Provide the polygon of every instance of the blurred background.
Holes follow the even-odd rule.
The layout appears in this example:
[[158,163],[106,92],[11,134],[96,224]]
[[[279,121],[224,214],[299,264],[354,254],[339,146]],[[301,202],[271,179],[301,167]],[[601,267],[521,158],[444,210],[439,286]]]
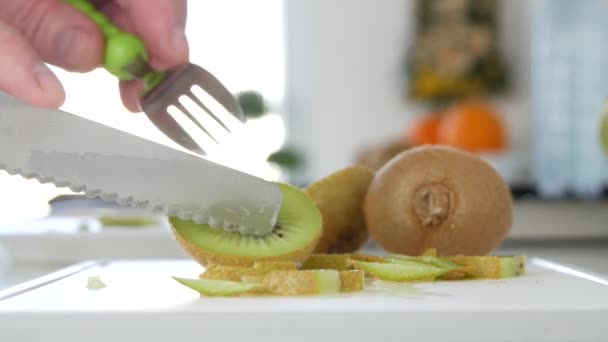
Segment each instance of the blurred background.
[[[606,202],[608,178],[608,43],[608,2],[604,0],[376,0],[189,0],[188,34],[193,62],[209,69],[238,95],[251,120],[235,134],[223,137],[223,145],[209,147],[211,159],[270,180],[280,180],[302,185],[355,162],[377,169],[397,153],[421,144],[445,144],[477,153],[495,166],[511,186],[516,203],[515,224],[508,241],[525,240],[540,243],[607,239],[608,235],[608,212]],[[0,173],[0,250],[4,249],[5,269],[29,262],[31,273],[21,272],[16,281],[39,271],[32,263],[61,265],[83,259],[103,257],[170,257],[183,255],[168,235],[162,219],[97,201],[86,201],[67,190]],[[121,105],[115,79],[101,69],[89,74],[72,74],[56,69],[69,95],[62,109],[122,130],[177,148],[141,115],[128,113]]]

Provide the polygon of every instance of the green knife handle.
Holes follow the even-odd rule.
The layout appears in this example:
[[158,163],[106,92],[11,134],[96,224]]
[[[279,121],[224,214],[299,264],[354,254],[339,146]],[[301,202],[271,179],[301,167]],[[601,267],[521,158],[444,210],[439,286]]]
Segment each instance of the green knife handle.
[[94,22],[103,33],[105,40],[105,48],[103,61],[103,65],[106,70],[121,80],[131,80],[138,79],[143,80],[146,86],[146,92],[152,87],[162,80],[164,73],[160,72],[155,72],[147,65],[148,57],[148,52],[141,39],[130,33],[124,31],[116,26],[102,13],[86,0],[63,0],[67,3],[79,10]]

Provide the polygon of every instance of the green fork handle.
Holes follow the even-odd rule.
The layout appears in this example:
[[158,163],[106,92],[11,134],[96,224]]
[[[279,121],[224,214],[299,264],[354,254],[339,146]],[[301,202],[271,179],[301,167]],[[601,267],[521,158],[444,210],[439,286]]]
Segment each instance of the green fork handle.
[[134,35],[122,30],[116,26],[102,13],[95,8],[91,3],[86,0],[63,0],[67,3],[79,10],[89,18],[96,24],[103,34],[105,39],[105,48],[103,62],[103,67],[114,76],[121,80],[133,80],[138,79],[144,82],[145,87],[144,92],[146,93],[160,82],[164,77],[166,73],[153,71],[148,65],[148,52],[141,39]]

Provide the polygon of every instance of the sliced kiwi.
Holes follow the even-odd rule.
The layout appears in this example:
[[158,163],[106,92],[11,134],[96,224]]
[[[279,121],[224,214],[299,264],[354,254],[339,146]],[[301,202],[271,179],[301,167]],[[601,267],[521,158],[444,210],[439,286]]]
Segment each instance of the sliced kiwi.
[[352,166],[337,171],[307,186],[304,190],[314,201],[322,212],[324,227],[322,235],[313,252],[318,253],[346,253],[358,251],[368,241],[368,234],[363,213],[363,203],[365,195],[373,177],[373,172],[365,166]]
[[330,294],[339,293],[341,290],[341,280],[339,272],[334,270],[319,270],[315,272],[315,278],[318,288],[318,294]]
[[256,261],[253,266],[254,269],[262,270],[266,271],[279,270],[298,270],[298,264],[292,261]]
[[240,281],[244,276],[248,276],[263,275],[269,272],[267,270],[241,266],[219,265],[212,264],[207,266],[205,270],[199,277],[202,279],[212,279],[223,280]]
[[351,260],[363,261],[368,262],[380,262],[384,259],[383,258],[377,255],[370,254],[356,253],[350,253],[348,255]]
[[260,287],[258,284],[224,280],[208,279],[192,279],[177,277],[171,277],[179,283],[206,296],[234,296],[249,293],[254,291]]
[[397,254],[390,254],[384,259],[386,262],[397,263],[404,261],[417,261],[431,264],[438,267],[450,270],[457,269],[461,267],[460,265],[453,262],[449,260],[430,255],[413,256],[409,256]]
[[283,196],[283,202],[278,215],[277,223],[271,234],[263,237],[245,236],[237,232],[228,232],[205,225],[183,220],[176,217],[169,218],[169,222],[177,240],[189,254],[204,266],[210,264],[253,266],[254,262],[269,261],[291,261],[299,263],[304,261],[312,252],[321,234],[322,224],[322,216],[320,210],[310,198],[301,190],[288,184],[276,183]]
[[374,262],[369,262],[355,261],[354,264],[367,273],[381,280],[401,282],[407,281],[426,280],[432,280],[444,274],[449,272],[449,270],[430,264],[413,261],[402,260],[398,263]]
[[342,271],[353,270],[353,261],[379,262],[383,261],[383,258],[378,256],[372,255],[353,253],[348,253],[344,254],[313,254],[302,264],[301,269],[305,270],[324,269],[332,269]]
[[361,270],[349,270],[347,271],[339,271],[341,286],[341,292],[354,292],[363,291],[365,287],[365,273]]
[[526,260],[525,256],[453,256],[445,258],[455,263],[465,267],[468,272],[468,277],[476,279],[493,279],[506,278],[521,275],[525,273]]
[[97,219],[101,226],[105,228],[116,227],[145,227],[152,226],[158,224],[156,220],[144,217],[118,216],[99,216]]
[[341,289],[341,284],[340,273],[335,270],[300,270],[296,271],[273,271],[263,276],[248,276],[243,278],[243,281],[261,284],[268,294],[293,296],[296,295],[315,295],[339,293]]
[[525,274],[526,257],[522,256],[500,256],[500,271],[499,278],[508,278],[520,276]]
[[211,264],[206,266],[205,271],[198,277],[206,279],[214,279],[238,281],[242,280],[246,276],[261,276],[275,270],[297,270],[296,264],[293,262],[256,262],[253,267],[222,265]]
[[350,262],[349,254],[313,254],[302,265],[301,269],[306,270],[310,270],[331,269],[340,271],[344,271],[352,269]]

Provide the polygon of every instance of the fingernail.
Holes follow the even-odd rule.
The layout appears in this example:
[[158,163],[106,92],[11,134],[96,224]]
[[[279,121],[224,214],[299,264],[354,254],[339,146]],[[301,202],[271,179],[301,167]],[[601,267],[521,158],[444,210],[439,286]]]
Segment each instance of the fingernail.
[[67,64],[71,66],[77,64],[80,52],[78,48],[78,42],[81,41],[86,42],[88,37],[87,33],[81,29],[77,28],[71,28],[61,33],[57,41],[57,49],[58,57]]
[[41,63],[36,66],[34,73],[36,81],[40,90],[41,90],[60,105],[65,99],[65,93],[62,86],[60,81],[53,72],[49,69],[47,65],[43,63]]
[[171,47],[179,53],[182,54],[187,55],[188,53],[188,48],[189,50],[187,39],[183,27],[179,27],[175,29],[171,38]]

